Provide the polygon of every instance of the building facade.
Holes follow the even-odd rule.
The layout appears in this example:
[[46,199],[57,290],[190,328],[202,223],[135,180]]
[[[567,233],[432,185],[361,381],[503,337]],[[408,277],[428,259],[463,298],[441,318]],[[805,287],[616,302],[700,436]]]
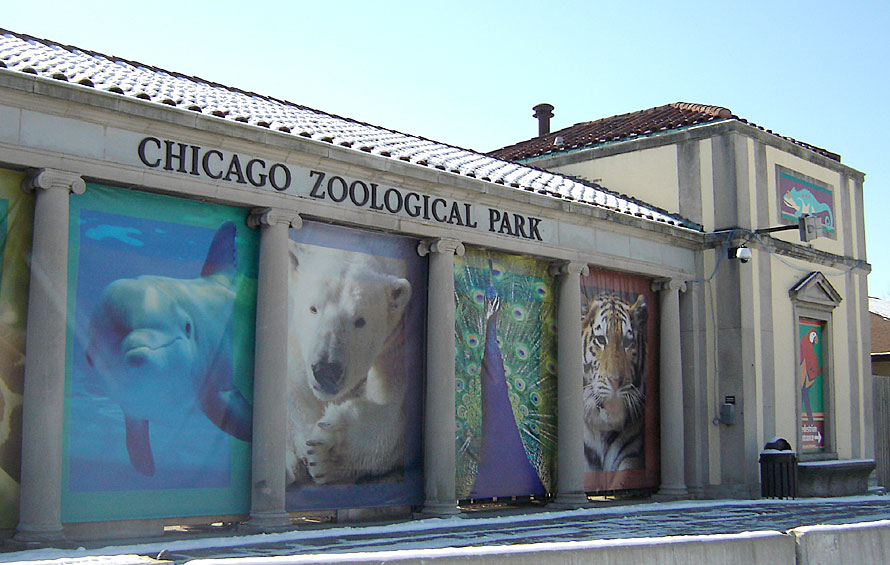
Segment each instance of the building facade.
[[[590,179],[665,209],[674,210],[703,226],[710,246],[697,257],[697,280],[684,300],[684,399],[695,424],[686,428],[686,444],[696,452],[686,470],[687,486],[709,496],[742,496],[759,494],[757,453],[773,435],[788,438],[803,460],[871,458],[873,452],[867,274],[863,203],[863,174],[842,164],[838,154],[763,130],[720,107],[678,103],[576,125],[492,152],[496,156],[579,178]],[[802,365],[813,351],[800,341],[816,330],[823,362],[816,371],[825,379],[819,394],[824,420],[810,420],[805,399],[812,390],[811,379],[801,379]],[[804,244],[794,222],[801,212],[821,218],[824,236]],[[736,260],[734,250],[742,246],[752,249],[747,262]],[[720,409],[734,411],[731,425],[720,421]],[[790,231],[771,231],[785,225]],[[722,408],[734,400],[735,408]]]
[[[633,491],[668,498],[754,493],[757,446],[774,432],[795,438],[802,419],[797,351],[783,335],[809,322],[824,346],[816,352],[826,441],[812,451],[819,457],[867,457],[870,429],[859,348],[866,266],[861,228],[861,176],[848,171],[832,181],[838,239],[817,239],[812,248],[767,235],[747,244],[757,253],[749,265],[719,259],[747,233],[715,231],[711,223],[722,219],[627,198],[590,182],[449,146],[166,71],[6,31],[0,33],[0,198],[6,208],[0,307],[3,337],[2,509],[5,527],[23,540],[158,534],[165,524],[241,521],[258,532],[288,527],[292,513],[386,507],[433,516],[456,514],[459,501],[533,497],[567,508],[587,504],[587,493]],[[713,153],[736,159],[753,154],[743,171],[759,171],[754,142],[732,131]],[[711,424],[725,397],[735,396],[735,424]],[[813,185],[822,173],[782,157],[777,160]],[[759,207],[734,204],[736,218],[762,213]],[[717,191],[700,172],[702,199]],[[737,193],[754,191],[737,177]],[[839,283],[830,278],[855,262]]]

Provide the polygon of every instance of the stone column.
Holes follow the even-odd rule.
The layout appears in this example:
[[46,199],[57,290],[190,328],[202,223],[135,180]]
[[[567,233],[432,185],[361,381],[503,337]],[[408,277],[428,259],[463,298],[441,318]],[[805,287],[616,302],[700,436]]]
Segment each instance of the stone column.
[[421,256],[430,255],[429,275],[427,331],[427,363],[424,434],[424,455],[425,501],[421,515],[426,516],[444,516],[458,514],[456,491],[456,461],[455,444],[456,422],[455,409],[455,341],[454,254],[463,255],[465,247],[456,239],[443,238],[422,241],[417,248]]
[[584,431],[582,337],[581,321],[582,317],[580,275],[589,273],[589,268],[585,263],[569,262],[551,266],[551,273],[559,277],[558,312],[558,458],[556,494],[551,506],[559,508],[577,508],[588,503],[584,487]]
[[685,282],[667,279],[653,281],[652,289],[659,293],[661,317],[660,322],[660,405],[661,439],[661,486],[655,498],[663,500],[671,500],[684,498],[688,496],[685,479],[684,407],[683,400],[679,292],[687,290]]
[[78,174],[50,169],[41,169],[28,176],[22,184],[22,190],[35,193],[34,231],[32,243],[26,343],[26,360],[24,378],[20,511],[16,539],[23,541],[54,541],[62,538],[61,513],[61,491],[65,362],[68,253],[69,193],[82,194],[86,185]]
[[261,229],[257,290],[252,442],[251,509],[246,529],[253,531],[271,531],[291,526],[285,507],[286,442],[288,348],[288,267],[290,263],[288,255],[289,227],[301,228],[302,222],[297,212],[271,208],[255,209],[248,218],[248,226]]

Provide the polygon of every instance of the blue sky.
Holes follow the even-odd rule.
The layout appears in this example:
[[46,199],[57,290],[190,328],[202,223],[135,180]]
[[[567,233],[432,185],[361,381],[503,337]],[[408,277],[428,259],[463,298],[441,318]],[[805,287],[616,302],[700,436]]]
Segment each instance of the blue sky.
[[890,299],[890,255],[884,246],[890,239],[890,224],[881,211],[890,206],[887,91],[890,84],[890,2],[685,2],[681,3],[564,1],[342,2],[265,1],[121,2],[32,0],[4,5],[0,27],[129,59],[301,104],[325,111],[483,152],[537,135],[531,107],[545,101],[556,105],[552,128],[678,101],[726,106],[739,116],[773,131],[839,153],[844,164],[866,173],[865,192],[870,294]]

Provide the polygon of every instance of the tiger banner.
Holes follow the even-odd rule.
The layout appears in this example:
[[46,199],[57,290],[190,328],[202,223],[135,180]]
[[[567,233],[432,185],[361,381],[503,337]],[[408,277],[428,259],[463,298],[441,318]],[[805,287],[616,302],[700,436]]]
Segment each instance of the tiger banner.
[[656,488],[659,481],[658,409],[658,351],[659,339],[657,299],[648,278],[594,269],[581,279],[584,430],[584,451],[586,464],[585,491],[593,493]]
[[0,529],[13,529],[18,521],[18,497],[19,493],[22,431],[22,401],[25,358],[25,336],[29,279],[29,263],[33,228],[34,196],[21,191],[20,185],[25,175],[19,172],[0,170]]
[[544,495],[554,489],[556,446],[556,341],[554,281],[546,261],[468,248],[464,256],[455,258],[454,272],[456,311],[455,324],[457,495],[459,499],[489,499],[495,497]]

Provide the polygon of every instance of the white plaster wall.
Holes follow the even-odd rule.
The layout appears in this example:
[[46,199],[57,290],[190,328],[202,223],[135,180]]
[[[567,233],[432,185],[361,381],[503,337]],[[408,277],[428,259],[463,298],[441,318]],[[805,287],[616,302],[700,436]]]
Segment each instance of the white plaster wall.
[[[712,423],[717,414],[717,398],[718,384],[716,380],[716,361],[717,347],[714,323],[714,306],[719,298],[715,296],[713,287],[710,282],[692,284],[704,284],[706,352],[705,350],[706,366],[707,400],[706,404],[708,412],[707,422]],[[721,481],[720,436],[720,427],[710,424],[708,428],[708,483],[718,485]],[[717,251],[712,250],[703,251],[703,264],[705,277],[709,277],[714,270],[718,257]]]
[[[798,346],[797,327],[788,290],[814,269],[812,265],[789,259],[772,257],[772,284],[775,359],[773,369],[775,376],[776,414],[776,434],[789,440],[798,452],[798,395],[799,379],[794,352]],[[857,300],[858,292],[854,285],[848,285],[846,277],[838,270],[824,267],[820,269],[844,300],[832,313],[831,360],[832,371],[831,379],[833,422],[829,424],[834,429],[835,449],[840,460],[852,457],[851,437],[853,426],[862,426],[862,417],[852,422],[850,387],[851,378],[857,380],[862,389],[861,375],[850,375],[850,355],[858,355],[858,348],[848,342],[847,331],[848,318],[845,304],[846,300]]]
[[554,172],[576,176],[597,182],[606,188],[638,198],[648,203],[674,213],[679,211],[679,181],[676,145],[665,146],[598,158],[594,160],[549,168]]
[[701,190],[702,220],[705,231],[711,231],[715,229],[714,188],[712,144],[710,139],[706,139],[699,142],[700,158]]
[[795,451],[799,451],[798,440],[797,392],[799,379],[794,352],[798,344],[791,300],[787,291],[802,278],[806,273],[790,268],[773,255],[771,259],[772,306],[774,350],[775,354],[773,363],[775,406],[776,435],[788,439]]

